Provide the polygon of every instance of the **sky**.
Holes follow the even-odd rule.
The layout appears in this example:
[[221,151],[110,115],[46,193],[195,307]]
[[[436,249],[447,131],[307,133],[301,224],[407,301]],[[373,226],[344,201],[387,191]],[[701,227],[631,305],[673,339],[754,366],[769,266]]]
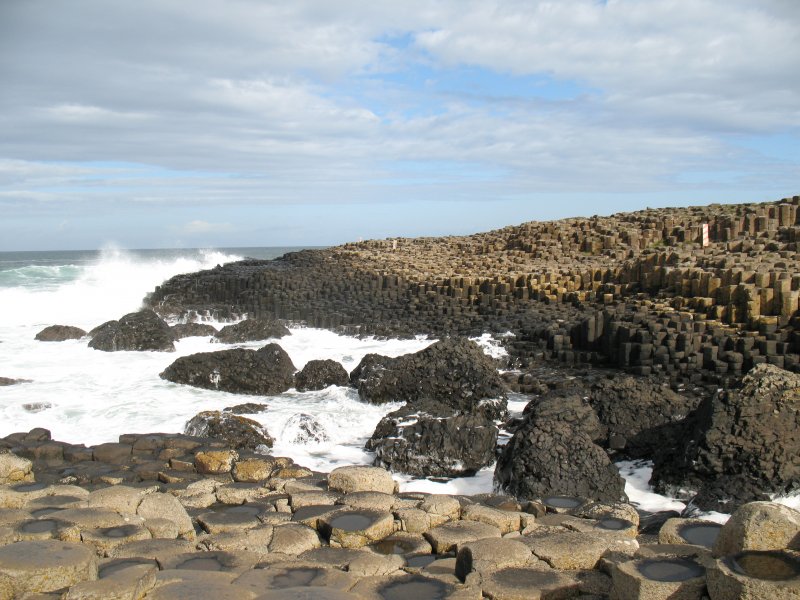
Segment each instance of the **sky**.
[[126,248],[330,245],[360,239],[473,233],[527,221],[694,204],[771,201],[800,194],[800,3],[796,0],[290,0],[0,0],[0,250],[93,249],[113,243]]

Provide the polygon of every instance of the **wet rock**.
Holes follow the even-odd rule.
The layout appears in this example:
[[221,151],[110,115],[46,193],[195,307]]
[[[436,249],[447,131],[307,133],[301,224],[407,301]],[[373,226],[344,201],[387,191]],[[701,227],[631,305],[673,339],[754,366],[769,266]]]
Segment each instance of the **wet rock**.
[[21,406],[27,411],[33,413],[38,413],[53,407],[52,403],[46,402],[34,402],[32,403],[25,403]]
[[130,313],[115,321],[108,322],[90,332],[92,338],[88,346],[94,349],[110,352],[115,351],[175,351],[174,342],[174,337],[170,328],[154,311],[146,309],[134,313]]
[[312,416],[304,413],[298,413],[290,417],[284,426],[281,438],[286,440],[291,443],[300,445],[325,442],[330,439],[323,425]]
[[60,325],[53,325],[45,328],[36,334],[35,338],[37,341],[58,342],[62,341],[79,339],[87,335],[86,331],[77,327]]
[[203,388],[242,394],[277,395],[289,389],[294,383],[293,375],[295,368],[286,352],[279,346],[273,343],[256,350],[236,349],[199,353],[179,358],[160,374],[161,378],[177,383],[181,383]]
[[570,423],[555,419],[538,421],[534,418],[527,418],[500,453],[495,471],[495,482],[503,490],[520,498],[532,499],[558,495],[568,495],[613,502],[626,499],[623,480],[603,449],[596,445],[585,431],[573,427]]
[[792,508],[769,502],[753,502],[741,506],[722,527],[713,546],[713,553],[715,557],[727,556],[748,550],[776,550],[789,549],[800,550],[800,512]]
[[505,418],[507,412],[504,386],[492,361],[485,355],[477,344],[465,338],[456,338],[439,341],[419,352],[394,358],[371,354],[366,355],[350,375],[351,384],[357,387],[362,400],[376,404],[397,401],[405,401],[412,405],[421,400],[426,400],[439,402],[460,413],[480,415],[492,420]]
[[800,391],[800,374],[792,373],[768,364],[761,364],[753,368],[742,380],[742,389],[722,391],[701,403],[694,419],[694,428],[677,456],[656,456],[652,479],[658,492],[670,492],[683,488],[698,491],[691,503],[703,510],[731,512],[746,502],[768,499],[768,494],[786,494],[800,487],[800,464],[794,459],[800,452],[800,412],[797,408]]
[[342,365],[336,361],[327,359],[329,360],[310,360],[295,376],[295,386],[297,390],[301,392],[306,391],[321,390],[333,385],[345,387],[350,384],[349,375]]
[[260,446],[272,447],[274,443],[273,439],[262,425],[255,421],[238,415],[215,411],[202,411],[188,421],[185,427],[185,434],[203,438],[214,438],[224,440],[228,446],[237,450],[244,449],[256,450]]
[[730,557],[717,559],[707,571],[707,586],[710,597],[716,600],[744,600],[767,599],[782,600],[800,597],[800,557],[797,553],[788,551],[746,551]]
[[216,328],[209,324],[193,322],[171,325],[171,330],[176,340],[188,337],[195,337],[216,336],[218,332]]
[[421,401],[408,405],[390,413],[380,421],[365,448],[376,453],[375,465],[397,472],[420,476],[455,477],[471,475],[494,462],[497,443],[498,430],[494,423],[482,416],[454,414],[452,409],[438,402]]
[[669,425],[682,421],[697,407],[699,400],[695,395],[681,395],[673,391],[666,382],[655,378],[639,377],[615,373],[593,383],[586,392],[591,406],[598,416],[602,429],[601,446],[617,448],[631,458],[651,457],[665,446],[674,447],[682,441],[677,433],[681,430]]
[[17,379],[5,377],[0,377],[0,387],[7,386],[15,385],[23,383],[28,383],[32,380],[24,379]]
[[235,415],[250,414],[259,414],[267,411],[270,405],[258,403],[249,402],[224,408],[222,412],[227,412]]
[[216,338],[221,342],[226,343],[241,343],[251,341],[256,341],[282,337],[292,334],[284,325],[277,321],[268,319],[247,319],[238,323],[225,326],[216,334]]

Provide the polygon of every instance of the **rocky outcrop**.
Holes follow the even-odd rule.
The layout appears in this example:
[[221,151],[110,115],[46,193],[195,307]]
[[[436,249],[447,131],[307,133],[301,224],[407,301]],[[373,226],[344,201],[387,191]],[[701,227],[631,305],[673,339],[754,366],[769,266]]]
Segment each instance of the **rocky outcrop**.
[[600,444],[620,451],[630,458],[649,458],[666,447],[671,448],[682,442],[674,425],[683,420],[698,406],[699,398],[694,395],[681,395],[673,391],[666,382],[653,378],[632,376],[619,373],[609,374],[587,387],[586,393],[589,403],[596,413],[603,428]]
[[92,337],[89,343],[89,347],[107,352],[118,351],[175,351],[174,337],[169,326],[152,310],[146,309],[134,313],[130,313],[124,316],[117,321],[110,321],[89,332]]
[[494,462],[497,443],[498,429],[493,422],[482,416],[456,413],[449,407],[433,401],[419,401],[390,413],[380,421],[365,448],[376,453],[374,464],[392,471],[424,477],[457,477],[471,475]]
[[744,377],[740,389],[722,390],[702,403],[697,410],[682,446],[674,455],[657,456],[652,480],[660,491],[693,490],[697,492],[692,503],[701,509],[728,512],[747,502],[768,499],[768,494],[785,494],[800,488],[800,467],[796,459],[800,451],[800,375],[767,364],[757,366]]
[[4,377],[0,377],[0,386],[8,386],[15,385],[23,383],[27,383],[32,381],[27,379],[19,379]]
[[263,426],[254,420],[233,414],[216,411],[203,411],[192,418],[186,424],[184,433],[188,436],[217,438],[224,441],[229,447],[239,450],[244,449],[255,450],[261,447],[272,448],[274,440]]
[[592,441],[600,431],[597,419],[592,410],[578,396],[557,394],[543,399],[534,405],[501,452],[495,471],[495,483],[501,489],[520,498],[533,499],[562,494],[612,502],[625,498],[624,481],[604,450]]
[[402,400],[413,406],[416,402],[424,400],[438,402],[459,413],[477,415],[493,420],[503,418],[506,414],[507,405],[504,386],[491,359],[487,357],[476,343],[463,338],[441,340],[419,352],[394,358],[371,354],[365,356],[350,376],[351,384],[356,387],[362,400],[376,404]]
[[294,383],[295,368],[289,356],[278,344],[273,343],[256,350],[238,348],[213,352],[198,353],[179,358],[160,374],[161,378],[174,382],[209,389],[241,394],[274,395],[279,394],[291,388]]
[[218,332],[216,328],[209,324],[193,322],[183,323],[171,326],[172,333],[176,340],[187,337],[202,336],[216,336]]
[[216,338],[221,342],[226,343],[238,343],[263,340],[274,338],[281,338],[292,333],[282,324],[276,320],[268,319],[247,319],[238,323],[225,326],[216,334]]
[[62,341],[79,339],[87,335],[86,331],[77,327],[61,325],[53,325],[45,328],[36,334],[35,339],[39,341],[58,342]]
[[349,385],[349,375],[342,365],[334,360],[327,359],[325,360],[310,360],[295,376],[295,387],[299,392],[308,391],[321,390],[333,385],[345,387]]

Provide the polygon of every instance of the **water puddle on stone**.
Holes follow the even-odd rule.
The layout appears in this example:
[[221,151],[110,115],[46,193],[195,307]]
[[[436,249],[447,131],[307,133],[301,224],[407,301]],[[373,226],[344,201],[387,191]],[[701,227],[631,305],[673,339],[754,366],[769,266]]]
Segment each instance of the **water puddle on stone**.
[[520,589],[537,588],[549,585],[557,581],[558,577],[556,574],[550,572],[524,568],[507,568],[490,575],[491,579],[504,585],[511,587]]
[[61,507],[48,507],[46,508],[38,509],[31,512],[31,515],[37,519],[63,510]]
[[643,562],[638,568],[639,572],[647,578],[654,581],[669,582],[679,582],[706,575],[704,567],[693,561],[685,559],[654,559]]
[[39,520],[37,521],[30,521],[25,523],[20,526],[20,530],[24,533],[42,533],[51,532],[56,529],[56,522],[52,520]]
[[118,572],[128,568],[144,564],[156,567],[157,565],[156,561],[151,559],[140,559],[134,558],[132,559],[122,559],[105,565],[101,567],[98,573],[98,578],[102,579],[103,578],[108,577]]
[[411,598],[430,600],[441,600],[445,598],[450,591],[448,585],[440,581],[415,576],[411,578],[387,584],[379,589],[378,593],[383,600],[407,600]]
[[357,531],[361,531],[372,525],[374,521],[372,517],[361,513],[346,513],[348,514],[339,515],[330,520],[330,524],[331,528],[354,532]]
[[713,546],[720,532],[721,525],[713,523],[707,524],[690,524],[683,527],[679,530],[679,536],[690,544],[702,546],[709,548]]
[[35,483],[19,484],[13,487],[12,489],[17,492],[25,492],[38,491],[46,488],[48,485],[40,482],[39,483]]
[[109,528],[103,531],[103,536],[110,538],[123,538],[128,536],[135,532],[137,528],[132,525],[125,525],[127,526],[115,527]]
[[775,551],[746,551],[731,558],[729,563],[732,569],[739,574],[758,579],[778,581],[791,579],[800,575],[800,562],[796,559],[783,553]]
[[319,516],[335,510],[338,507],[327,505],[308,505],[297,509],[292,516],[292,521],[298,521]]
[[181,569],[211,571],[223,571],[223,565],[214,557],[204,558],[206,557],[198,557],[189,559],[175,567]]
[[618,531],[630,528],[634,523],[624,519],[613,517],[606,517],[598,520],[598,527],[602,529],[614,531]]
[[272,580],[271,585],[273,588],[280,589],[294,587],[306,587],[317,577],[323,573],[322,569],[310,568],[298,568],[289,570],[282,574],[275,576]]
[[560,496],[552,496],[543,499],[543,503],[547,506],[558,509],[567,509],[567,510],[576,508],[583,504],[583,500],[574,497]]

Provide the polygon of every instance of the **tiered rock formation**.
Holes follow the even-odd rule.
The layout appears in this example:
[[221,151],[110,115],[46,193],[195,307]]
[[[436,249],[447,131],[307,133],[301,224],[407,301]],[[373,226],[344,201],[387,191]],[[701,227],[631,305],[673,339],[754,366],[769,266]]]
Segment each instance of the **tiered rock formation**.
[[[646,210],[604,217],[578,218],[552,222],[533,222],[470,236],[366,241],[328,249],[293,253],[274,261],[244,261],[200,273],[178,276],[156,289],[147,302],[163,315],[212,312],[224,317],[244,314],[303,321],[309,325],[391,335],[418,333],[444,334],[510,330],[517,335],[507,345],[521,364],[533,357],[547,355],[568,363],[605,363],[639,374],[664,373],[674,380],[728,382],[757,364],[770,363],[791,370],[800,369],[800,337],[797,312],[800,305],[800,196],[776,202]],[[703,226],[708,225],[709,244],[703,247]]]

